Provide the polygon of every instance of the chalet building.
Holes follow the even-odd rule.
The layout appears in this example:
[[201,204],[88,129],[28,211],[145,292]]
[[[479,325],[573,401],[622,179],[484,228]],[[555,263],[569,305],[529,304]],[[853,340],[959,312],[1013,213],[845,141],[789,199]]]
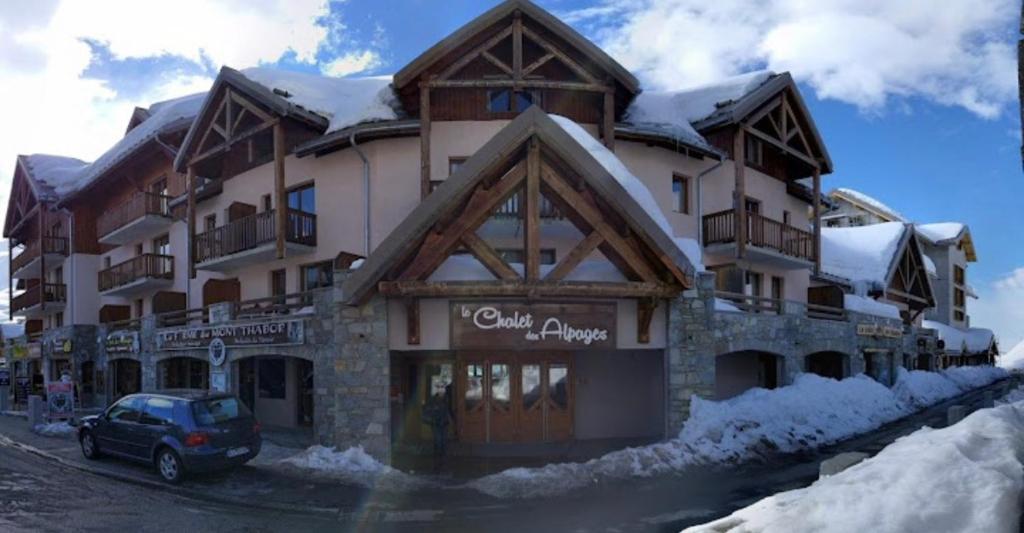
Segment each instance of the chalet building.
[[908,223],[909,221],[898,212],[887,205],[872,197],[858,191],[847,188],[837,188],[828,194],[832,206],[821,216],[822,222],[826,227],[853,227],[892,222],[899,222]]
[[[795,83],[787,73],[755,72],[696,89],[644,93],[634,75],[563,22],[527,0],[509,0],[486,12],[418,56],[390,79],[338,79],[265,68],[222,69],[209,93],[136,110],[124,139],[47,201],[74,226],[70,254],[81,257],[83,281],[69,283],[75,318],[63,327],[92,328],[94,353],[78,356],[79,341],[70,348],[76,378],[91,363],[94,389],[106,402],[135,390],[193,386],[237,393],[267,427],[294,429],[325,445],[360,445],[380,459],[402,461],[430,448],[430,430],[422,421],[422,408],[435,397],[449,405],[455,454],[567,453],[658,440],[679,432],[693,397],[728,398],[754,387],[783,387],[803,371],[839,378],[866,371],[882,381],[936,349],[920,317],[936,300],[918,234],[899,224],[876,271],[863,276],[833,268],[823,247],[821,177],[832,172],[831,158]],[[5,231],[21,240],[45,234],[19,226],[10,213]],[[27,199],[15,219],[26,218],[35,200]]]

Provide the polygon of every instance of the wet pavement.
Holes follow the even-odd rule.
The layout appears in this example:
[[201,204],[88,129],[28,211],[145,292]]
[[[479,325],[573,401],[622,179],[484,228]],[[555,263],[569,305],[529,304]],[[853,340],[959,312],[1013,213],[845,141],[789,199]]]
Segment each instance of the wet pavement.
[[[678,531],[684,527],[722,517],[767,495],[808,485],[816,479],[820,461],[834,454],[852,450],[876,453],[886,445],[924,425],[944,427],[946,409],[953,403],[968,405],[971,411],[984,405],[984,390],[1003,390],[1006,384],[996,384],[938,405],[866,435],[812,453],[775,458],[769,462],[729,468],[690,468],[684,473],[645,479],[598,483],[562,496],[519,500],[493,498],[473,490],[449,487],[397,493],[345,484],[257,464],[243,467],[229,473],[186,480],[180,489],[167,490],[150,468],[112,459],[86,462],[73,438],[41,437],[30,432],[24,419],[0,415],[0,531],[259,531]],[[104,476],[80,470],[92,468]]]

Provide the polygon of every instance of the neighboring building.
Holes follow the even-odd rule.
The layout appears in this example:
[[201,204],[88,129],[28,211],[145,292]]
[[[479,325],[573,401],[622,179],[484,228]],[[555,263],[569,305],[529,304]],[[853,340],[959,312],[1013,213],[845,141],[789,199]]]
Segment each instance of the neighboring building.
[[890,222],[900,222],[905,223],[910,222],[898,212],[880,201],[856,190],[845,188],[839,188],[828,193],[833,205],[821,216],[822,222],[826,227],[855,227]]
[[[517,442],[530,454],[568,440],[620,445],[677,435],[694,396],[722,399],[755,387],[779,388],[804,371],[840,378],[864,371],[889,384],[897,369],[935,350],[916,324],[932,296],[915,235],[901,226],[878,274],[863,278],[822,272],[820,224],[804,214],[821,212],[820,178],[833,170],[827,151],[790,75],[756,72],[697,89],[645,94],[632,74],[560,20],[526,0],[507,0],[417,57],[390,79],[339,79],[264,68],[223,68],[209,93],[135,110],[126,137],[96,162],[67,177],[55,203],[72,225],[71,324],[50,323],[29,360],[67,361],[98,405],[130,392],[182,385],[237,393],[268,427],[299,429],[326,445],[360,445],[383,461],[429,449],[430,433],[419,414],[432,394],[451,402],[457,454],[509,453]],[[852,307],[845,300],[813,303],[827,289],[885,300]],[[23,229],[9,215],[6,233]]]

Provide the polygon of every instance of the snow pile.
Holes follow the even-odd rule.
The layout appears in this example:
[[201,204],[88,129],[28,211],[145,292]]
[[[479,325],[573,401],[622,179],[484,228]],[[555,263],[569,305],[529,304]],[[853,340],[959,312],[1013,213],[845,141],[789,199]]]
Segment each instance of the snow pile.
[[899,222],[909,222],[907,218],[897,211],[884,203],[868,195],[856,190],[847,188],[838,188],[833,191],[831,195],[837,195],[849,201],[871,210],[885,218]]
[[1010,370],[1024,370],[1024,340],[1023,340],[1006,353],[1000,356],[998,362],[998,366]]
[[869,297],[850,294],[844,294],[844,308],[848,310],[854,311],[870,315],[901,320],[900,310],[896,306],[889,304],[877,301]]
[[352,447],[340,452],[335,448],[315,445],[300,453],[282,460],[277,464],[299,469],[305,473],[370,488],[392,491],[404,491],[421,489],[432,485],[426,480],[407,474],[381,463],[366,453],[362,447]]
[[943,370],[942,374],[955,383],[964,391],[970,390],[985,386],[999,380],[1009,377],[1009,373],[1004,369],[992,366],[968,366],[966,367],[955,367]]
[[721,298],[715,297],[715,310],[720,311],[741,312],[741,310],[735,306],[732,302]]
[[61,421],[44,424],[40,424],[33,427],[33,432],[48,437],[63,437],[74,434],[77,431],[75,427],[70,425],[67,421]]
[[995,401],[995,405],[1001,405],[1009,403],[1015,403],[1019,402],[1024,401],[1024,386],[1022,386],[1012,390],[1002,398]]
[[896,401],[891,389],[864,375],[838,381],[811,374],[799,374],[792,385],[773,390],[756,388],[730,399],[718,402],[692,397],[691,414],[680,433],[680,440],[692,448],[701,462],[717,463],[747,460],[768,454],[793,452],[836,442],[849,436],[865,432],[909,414],[910,410]]
[[279,69],[256,67],[241,70],[245,77],[269,89],[287,92],[291,96],[285,97],[291,103],[330,120],[327,133],[364,123],[399,119],[400,105],[391,86],[392,76],[358,78],[336,78]]
[[638,96],[627,110],[625,119],[629,124],[642,125],[647,124],[659,126],[666,125],[684,130],[692,128],[691,124],[711,117],[721,108],[736,102],[760,87],[775,75],[772,71],[763,70],[746,73],[713,83],[674,91],[659,92],[653,91],[644,91]]
[[915,226],[917,233],[931,243],[938,244],[947,241],[958,239],[967,228],[963,223],[955,222],[944,222],[942,223],[921,224]]
[[848,279],[853,283],[864,282],[884,284],[888,276],[892,262],[906,230],[906,226],[899,221],[865,226],[821,229],[821,254],[822,270],[828,274]]
[[934,321],[924,320],[921,327],[937,330],[939,340],[945,341],[945,351],[955,353],[962,353],[964,347],[971,353],[987,352],[994,341],[994,335],[991,330],[983,328],[970,328],[965,330]]
[[720,520],[684,530],[691,533],[708,532],[761,533],[803,531],[857,532],[959,532],[966,531],[1009,532],[1019,530],[1022,492],[1024,488],[1024,404],[1012,404],[976,412],[958,424],[939,430],[924,428],[893,443],[876,456],[835,475],[819,480],[809,487],[773,495]]
[[897,371],[897,379],[892,390],[897,399],[903,404],[918,409],[923,408],[960,394],[965,391],[958,384],[941,373],[915,370],[909,371],[900,367]]

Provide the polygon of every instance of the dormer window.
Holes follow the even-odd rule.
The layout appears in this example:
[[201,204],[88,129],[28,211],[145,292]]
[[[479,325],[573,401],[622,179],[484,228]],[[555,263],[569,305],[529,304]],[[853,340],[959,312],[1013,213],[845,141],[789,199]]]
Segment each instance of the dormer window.
[[522,91],[514,92],[510,89],[488,90],[488,111],[492,113],[499,113],[520,112],[524,111],[533,105],[540,105],[541,99],[541,93],[538,91]]

